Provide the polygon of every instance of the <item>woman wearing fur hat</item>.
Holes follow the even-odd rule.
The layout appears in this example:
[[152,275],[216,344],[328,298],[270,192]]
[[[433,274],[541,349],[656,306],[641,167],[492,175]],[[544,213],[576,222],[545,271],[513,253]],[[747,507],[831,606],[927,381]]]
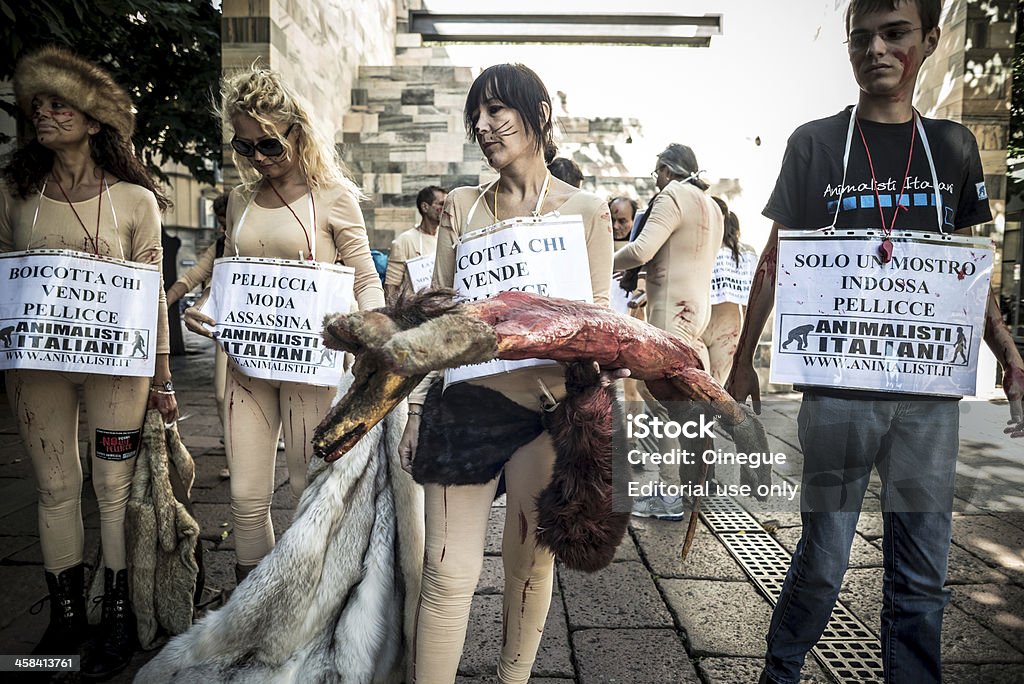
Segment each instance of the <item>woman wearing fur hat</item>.
[[[158,409],[166,421],[176,420],[177,409],[170,383],[166,310],[162,289],[151,303],[158,311],[155,376],[143,377],[21,369],[8,371],[7,386],[23,443],[30,456],[38,482],[40,539],[51,603],[50,624],[36,653],[74,654],[86,637],[81,496],[83,477],[78,456],[79,388],[83,391],[92,446],[92,478],[99,509],[105,585],[101,633],[86,650],[82,664],[83,674],[100,678],[123,668],[134,650],[135,628],[128,595],[124,519],[140,432],[147,406]],[[35,128],[35,137],[17,150],[3,172],[5,183],[0,195],[0,252],[46,249],[70,250],[159,266],[162,260],[159,211],[168,205],[133,152],[134,113],[130,98],[103,69],[60,48],[46,48],[21,59],[13,79],[18,103]],[[102,445],[111,434],[128,446],[116,454]]]
[[[333,264],[339,261],[355,270],[354,296],[361,310],[385,306],[382,285],[374,266],[358,201],[362,193],[348,177],[333,145],[314,125],[308,107],[272,70],[255,67],[226,78],[222,86],[222,119],[231,139],[235,163],[245,182],[231,191],[227,211],[226,255]],[[237,557],[236,574],[239,583],[274,546],[275,538],[270,514],[278,436],[282,431],[291,488],[297,498],[305,486],[306,467],[312,455],[309,436],[330,407],[337,387],[252,378],[231,361],[227,381],[226,451],[230,473],[231,504]],[[201,304],[184,312],[187,327],[209,337],[214,320],[199,310]]]

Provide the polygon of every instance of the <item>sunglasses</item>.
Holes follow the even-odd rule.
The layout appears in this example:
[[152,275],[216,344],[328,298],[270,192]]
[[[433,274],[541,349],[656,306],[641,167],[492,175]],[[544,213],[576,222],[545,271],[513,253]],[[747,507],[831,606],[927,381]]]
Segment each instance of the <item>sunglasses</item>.
[[276,137],[263,139],[254,143],[234,137],[231,141],[231,145],[235,152],[244,157],[251,158],[258,152],[266,157],[276,157],[281,156],[285,152],[283,140],[287,139],[296,124],[292,123],[286,131],[282,139]]

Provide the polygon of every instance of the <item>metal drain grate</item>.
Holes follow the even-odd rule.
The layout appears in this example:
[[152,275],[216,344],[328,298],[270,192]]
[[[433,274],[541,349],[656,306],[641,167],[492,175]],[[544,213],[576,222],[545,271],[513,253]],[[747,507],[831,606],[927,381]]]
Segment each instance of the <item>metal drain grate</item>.
[[[781,591],[792,555],[761,526],[755,518],[732,499],[725,497],[708,497],[702,501],[701,518],[726,548],[765,597],[774,606]],[[872,632],[842,603],[837,602],[828,625],[812,653],[822,666],[839,682],[877,682],[883,679],[879,642]]]

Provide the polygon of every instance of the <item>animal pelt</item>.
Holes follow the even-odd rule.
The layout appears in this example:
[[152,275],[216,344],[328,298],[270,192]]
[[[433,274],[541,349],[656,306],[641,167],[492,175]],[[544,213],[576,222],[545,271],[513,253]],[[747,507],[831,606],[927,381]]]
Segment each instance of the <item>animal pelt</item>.
[[[226,606],[200,619],[189,631],[175,638],[137,674],[136,682],[328,682],[379,683],[403,681],[407,671],[422,560],[422,492],[399,466],[398,445],[408,413],[402,404],[369,432],[345,457],[332,464],[314,458],[309,465],[308,482],[292,523],[277,545],[235,590]],[[347,374],[339,393],[343,393],[353,378]]]
[[173,467],[184,486],[186,498],[194,479],[195,469],[193,460],[182,444],[176,428],[166,429],[161,415],[152,409],[147,414],[126,513],[127,551],[132,604],[136,616],[139,642],[143,648],[151,648],[160,626],[169,634],[179,634],[191,627],[193,612],[193,600],[198,572],[195,551],[199,538],[200,526],[173,493],[169,469]]
[[134,132],[135,120],[132,102],[127,92],[116,83],[107,71],[61,47],[49,46],[38,50],[22,58],[17,64],[14,75],[14,86],[17,103],[27,117],[32,115],[31,101],[35,96],[43,94],[55,95],[93,119],[111,127],[126,141],[130,141]]
[[569,568],[591,572],[602,569],[610,563],[626,531],[629,512],[614,512],[612,477],[612,390],[598,386],[597,372],[588,364],[570,364],[566,369],[567,396],[548,416],[546,421],[557,455],[551,481],[537,498],[538,515],[537,540]]
[[413,477],[417,482],[450,485],[484,484],[495,478],[515,451],[536,438],[544,429],[539,414],[524,407],[494,390],[468,383],[456,383],[442,392],[444,382],[439,379],[432,384],[425,399],[417,444],[417,455],[413,462]]

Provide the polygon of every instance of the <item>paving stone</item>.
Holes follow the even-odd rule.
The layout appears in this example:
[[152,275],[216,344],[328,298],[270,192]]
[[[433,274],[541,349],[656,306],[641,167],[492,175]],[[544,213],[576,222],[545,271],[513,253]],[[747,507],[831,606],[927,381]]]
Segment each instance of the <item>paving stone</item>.
[[16,536],[38,536],[38,519],[36,502],[32,501],[31,503],[24,505],[0,518],[0,527],[5,535]]
[[[4,591],[0,593],[0,627],[4,627],[27,612],[29,608],[48,593],[42,566],[38,565],[21,565],[17,566],[3,566],[1,574]],[[49,608],[47,604],[43,611],[48,615]]]
[[613,562],[626,561],[641,561],[640,556],[636,545],[628,530],[618,547],[616,548],[616,552],[613,558]]
[[[764,663],[763,658],[712,657],[698,659],[698,668],[706,684],[752,684],[757,681]],[[820,666],[812,657],[808,657],[801,672],[800,684],[834,684],[834,680],[824,672]]]
[[191,494],[191,500],[193,504],[224,504],[230,502],[230,482],[226,479],[219,479],[216,485],[211,487],[193,487]]
[[764,651],[764,636],[767,632],[770,620],[771,607],[749,583],[700,580],[663,579],[658,581],[669,605],[686,634],[691,652],[694,656],[719,655],[761,657]]
[[1011,581],[1009,576],[989,566],[976,556],[955,544],[952,544],[948,564],[947,584],[971,584],[1004,583]]
[[1002,639],[1006,641],[1019,651],[1024,651],[1024,594],[1024,588],[1010,584],[984,584],[955,587],[952,599],[953,604],[975,618]]
[[[0,536],[0,559],[6,559],[22,552],[34,545],[38,546],[38,536],[17,535],[19,536]],[[6,528],[0,527],[0,530],[6,532]],[[3,520],[0,520],[1,525]]]
[[851,568],[846,572],[838,600],[845,605],[877,636],[879,632],[880,618],[882,602],[882,568],[855,569]]
[[586,629],[572,632],[572,643],[579,674],[578,681],[583,684],[687,684],[700,682],[683,645],[675,631],[670,629]]
[[976,665],[945,663],[944,661],[942,668],[944,684],[1019,684],[1024,681],[1024,666],[1013,664],[994,664]]
[[642,564],[637,562],[626,561],[613,564],[593,574],[566,570],[560,573],[562,591],[565,597],[570,627],[574,630],[589,627],[631,628],[672,627],[673,622],[651,577]]
[[485,555],[500,556],[501,552],[502,538],[504,527],[505,511],[504,507],[492,507],[488,521],[484,552]]
[[[851,549],[849,568],[866,567],[881,567],[883,563],[883,557],[880,549],[866,540],[856,533]],[[801,528],[780,528],[773,535],[790,553],[793,553],[800,538]]]
[[[1009,662],[1024,663],[1024,655],[1004,640],[984,627],[979,621],[955,605],[951,605],[946,608],[944,615],[942,638],[942,656],[944,662],[976,663]],[[1024,627],[1018,612],[1016,618],[1017,622]],[[1018,637],[1024,635],[1024,630],[1018,629]],[[954,590],[959,591],[963,586]]]
[[[459,667],[459,673],[465,675],[494,675],[502,641],[502,597],[477,595],[473,600],[462,660]],[[568,643],[568,634],[564,614],[558,601],[552,601],[533,671],[536,676],[570,677],[574,675]]]
[[680,556],[685,528],[685,523],[640,519],[634,519],[631,524],[645,558],[655,575],[662,577],[685,578],[701,578],[739,581],[745,579],[742,569],[729,554],[725,547],[704,524],[700,523],[688,557],[684,562]]
[[[502,684],[498,679],[496,675],[470,676],[460,676],[456,676],[455,684]],[[575,680],[566,678],[535,677],[531,676],[530,680],[530,684],[575,684]]]
[[218,550],[211,542],[203,541],[203,559],[205,575],[205,587],[212,589],[232,589],[235,585],[235,575],[234,570],[236,562],[236,557],[233,550]]
[[504,587],[504,573],[502,561],[500,557],[489,556],[483,558],[483,565],[480,578],[475,593],[484,595],[493,594],[502,594]]
[[985,563],[998,569],[1019,583],[1024,583],[1024,530],[990,515],[958,515],[954,517],[953,542],[982,559]]

